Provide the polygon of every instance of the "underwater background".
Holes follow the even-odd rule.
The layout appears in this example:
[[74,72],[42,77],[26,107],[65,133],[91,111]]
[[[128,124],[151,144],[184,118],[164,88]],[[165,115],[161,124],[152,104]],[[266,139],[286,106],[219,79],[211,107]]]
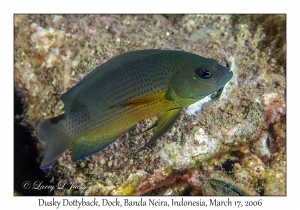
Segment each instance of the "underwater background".
[[[286,15],[128,15],[19,15],[14,15],[14,76],[15,96],[14,161],[14,195],[232,195],[236,194],[253,195],[286,195]],[[234,77],[224,89],[221,96],[213,96],[185,109],[171,131],[141,154],[136,156],[135,151],[153,135],[153,130],[142,132],[155,122],[157,117],[153,117],[140,122],[103,151],[81,161],[72,162],[69,149],[49,170],[41,171],[39,167],[43,154],[44,146],[43,142],[38,140],[32,126],[36,120],[56,116],[64,112],[64,106],[59,96],[76,83],[95,67],[112,57],[128,51],[144,49],[163,49],[182,50],[214,59],[224,66],[229,65],[234,72]],[[57,185],[63,182],[66,188],[50,190],[29,190],[22,187],[24,181],[32,182],[42,180],[44,185]],[[231,186],[232,191],[225,191],[223,186]],[[72,185],[83,186],[78,189],[70,189]]]

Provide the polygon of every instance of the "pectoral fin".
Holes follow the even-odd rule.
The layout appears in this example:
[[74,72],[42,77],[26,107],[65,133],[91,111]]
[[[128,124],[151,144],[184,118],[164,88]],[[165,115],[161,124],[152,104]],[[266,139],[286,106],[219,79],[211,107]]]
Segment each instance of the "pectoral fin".
[[172,128],[176,121],[180,115],[182,109],[181,108],[179,109],[174,109],[163,112],[159,118],[157,123],[157,127],[155,133],[145,145],[142,149],[138,150],[140,151],[144,149],[153,143],[159,138],[161,137]]

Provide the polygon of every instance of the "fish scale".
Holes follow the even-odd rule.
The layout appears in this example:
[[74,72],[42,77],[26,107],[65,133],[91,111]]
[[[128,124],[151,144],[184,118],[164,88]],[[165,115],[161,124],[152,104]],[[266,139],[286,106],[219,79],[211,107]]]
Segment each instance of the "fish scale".
[[[201,99],[207,95],[216,91],[232,78],[232,72],[215,61],[187,52],[167,50],[144,50],[125,53],[116,57],[97,67],[60,97],[65,104],[65,114],[56,117],[35,122],[36,133],[46,144],[44,156],[41,166],[42,169],[49,168],[62,154],[70,146],[72,150],[72,160],[76,161],[100,151],[116,140],[119,136],[140,121],[155,115],[161,114],[156,131],[147,144],[152,143],[170,129],[178,117],[182,108]],[[206,72],[212,72],[213,77],[209,81],[200,77]]]

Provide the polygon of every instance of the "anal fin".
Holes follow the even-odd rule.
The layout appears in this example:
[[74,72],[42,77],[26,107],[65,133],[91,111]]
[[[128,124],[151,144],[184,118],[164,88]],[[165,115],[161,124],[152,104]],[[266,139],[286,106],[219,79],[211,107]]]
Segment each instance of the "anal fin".
[[139,152],[143,150],[147,147],[153,143],[171,129],[180,115],[182,108],[177,108],[179,109],[172,109],[164,112],[160,115],[158,120],[157,122],[157,126],[156,130],[154,134],[150,139],[145,145],[143,148],[138,151]]
[[80,160],[86,157],[88,157],[104,149],[112,143],[117,139],[117,135],[116,137],[105,139],[98,138],[92,139],[81,139],[74,141],[74,143],[71,148],[72,149],[72,153],[71,158],[73,162]]

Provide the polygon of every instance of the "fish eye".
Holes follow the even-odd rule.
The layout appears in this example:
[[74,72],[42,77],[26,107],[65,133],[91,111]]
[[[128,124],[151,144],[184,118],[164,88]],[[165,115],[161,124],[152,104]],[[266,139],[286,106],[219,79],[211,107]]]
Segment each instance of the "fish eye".
[[197,76],[203,79],[210,79],[212,76],[212,72],[204,68],[200,68],[202,69],[197,69],[196,72]]

